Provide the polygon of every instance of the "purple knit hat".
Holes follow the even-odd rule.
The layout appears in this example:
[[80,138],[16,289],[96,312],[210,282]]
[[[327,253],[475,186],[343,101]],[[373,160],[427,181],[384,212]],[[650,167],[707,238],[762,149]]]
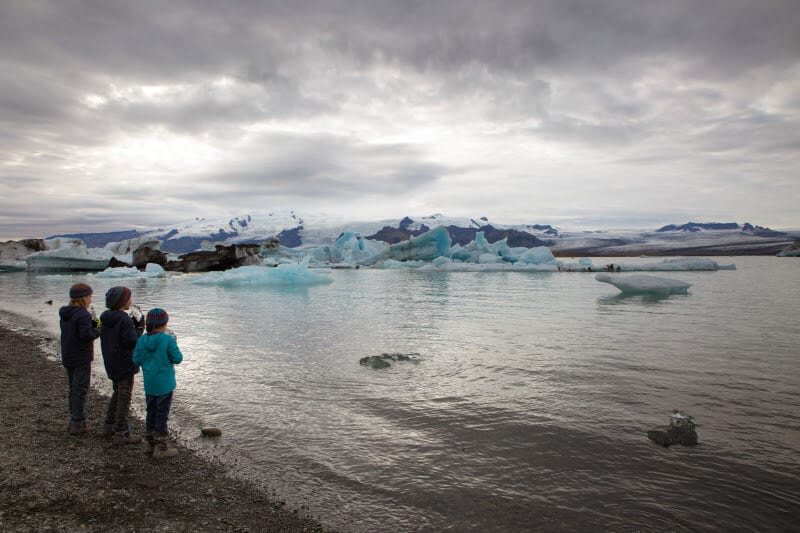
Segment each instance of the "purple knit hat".
[[147,332],[151,332],[151,331],[167,324],[169,319],[168,313],[164,310],[160,308],[154,308],[147,312],[146,319],[146,328]]
[[105,296],[106,306],[108,309],[115,310],[121,309],[131,299],[131,291],[129,288],[122,286],[114,286],[107,291]]
[[69,295],[71,299],[77,299],[91,295],[93,293],[93,289],[89,285],[85,283],[78,283],[71,286],[69,291]]

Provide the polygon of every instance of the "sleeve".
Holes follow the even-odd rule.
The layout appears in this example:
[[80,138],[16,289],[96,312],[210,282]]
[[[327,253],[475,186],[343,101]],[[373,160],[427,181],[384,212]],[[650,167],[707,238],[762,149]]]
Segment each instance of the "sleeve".
[[91,317],[88,312],[82,312],[77,318],[77,323],[76,321],[78,338],[83,341],[90,342],[98,338],[101,332],[99,328],[94,327]]
[[143,352],[142,343],[137,342],[132,356],[132,360],[133,364],[137,366],[141,366],[143,359]]
[[120,333],[121,347],[127,350],[133,349],[137,346],[137,341],[139,336],[132,319],[128,319],[121,322]]
[[167,348],[167,354],[169,359],[172,364],[179,364],[183,361],[183,356],[179,348],[175,339],[170,336],[170,341]]

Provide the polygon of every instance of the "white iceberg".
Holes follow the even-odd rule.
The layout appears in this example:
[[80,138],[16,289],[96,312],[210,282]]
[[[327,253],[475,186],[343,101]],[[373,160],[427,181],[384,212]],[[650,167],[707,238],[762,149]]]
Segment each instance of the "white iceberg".
[[112,252],[103,248],[88,248],[79,240],[50,239],[45,241],[48,249],[44,251],[31,254],[24,258],[29,270],[36,271],[101,271],[108,267],[109,262],[113,256]]
[[659,263],[652,263],[641,265],[620,265],[622,271],[705,271],[728,270],[736,270],[735,264],[723,265],[718,264],[715,260],[699,257],[681,258],[683,257],[676,257],[674,258],[667,258]]
[[686,294],[691,284],[678,280],[653,276],[643,275],[634,275],[624,276],[601,273],[596,275],[595,279],[601,282],[608,283],[615,286],[624,294],[647,294],[657,296],[666,296],[676,294]]
[[299,263],[289,263],[281,264],[276,267],[258,266],[244,266],[221,272],[213,272],[200,275],[191,281],[192,283],[204,285],[216,285],[226,287],[290,286],[310,286],[330,283],[334,282],[329,276],[318,271],[310,271],[308,265],[311,257],[307,257]]
[[27,270],[28,266],[27,262],[23,261],[5,260],[0,260],[0,272],[10,272],[23,271]]
[[100,272],[89,275],[98,278],[149,278],[165,276],[165,271],[160,265],[153,263],[148,263],[143,271],[138,270],[136,267],[110,267]]

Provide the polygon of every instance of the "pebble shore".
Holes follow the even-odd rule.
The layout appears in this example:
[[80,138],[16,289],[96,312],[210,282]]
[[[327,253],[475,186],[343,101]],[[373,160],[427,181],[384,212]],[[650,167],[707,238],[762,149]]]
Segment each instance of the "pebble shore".
[[[50,360],[39,346],[44,340],[0,326],[0,531],[255,531],[316,532],[331,531],[313,519],[293,510],[265,490],[233,477],[221,466],[180,445],[178,457],[157,461],[143,454],[138,444],[114,445],[100,434],[107,398],[92,388],[87,403],[91,434],[71,437],[68,433],[67,386],[65,372],[60,363]],[[106,378],[95,374],[93,380]],[[135,426],[143,427],[138,419]]]

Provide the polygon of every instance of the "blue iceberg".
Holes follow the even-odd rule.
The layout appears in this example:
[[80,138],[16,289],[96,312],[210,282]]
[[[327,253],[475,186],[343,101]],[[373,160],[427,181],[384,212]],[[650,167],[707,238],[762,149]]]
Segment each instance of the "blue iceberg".
[[281,264],[276,267],[256,266],[245,266],[225,271],[203,274],[195,278],[192,283],[204,285],[216,285],[226,287],[291,286],[310,286],[330,283],[334,282],[328,275],[318,271],[314,272],[310,271],[308,265],[311,257],[307,257],[298,263],[287,263]]

